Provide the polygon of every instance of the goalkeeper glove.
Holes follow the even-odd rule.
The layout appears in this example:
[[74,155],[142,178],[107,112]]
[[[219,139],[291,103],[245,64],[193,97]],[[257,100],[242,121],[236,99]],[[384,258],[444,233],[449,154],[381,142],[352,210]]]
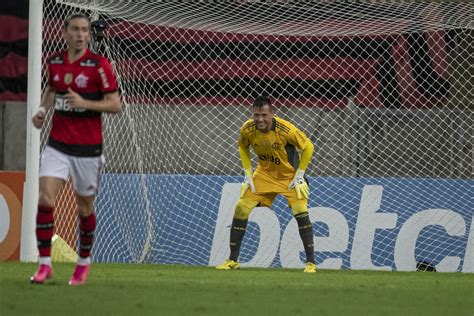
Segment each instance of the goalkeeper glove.
[[245,193],[250,186],[250,189],[253,194],[255,191],[255,187],[253,181],[252,169],[251,168],[249,169],[245,169],[245,178],[242,184],[241,185],[241,190],[240,197],[242,198]]
[[304,170],[298,169],[293,179],[289,185],[288,190],[295,189],[297,196],[298,199],[302,199],[303,197],[307,199],[309,196],[309,187],[304,177]]

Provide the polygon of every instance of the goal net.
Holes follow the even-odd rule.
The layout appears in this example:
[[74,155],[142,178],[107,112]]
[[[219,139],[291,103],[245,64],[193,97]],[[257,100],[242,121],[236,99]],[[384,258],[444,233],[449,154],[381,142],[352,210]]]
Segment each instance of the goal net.
[[[103,116],[106,164],[95,206],[98,218],[94,256],[94,261],[214,265],[228,257],[229,228],[243,175],[236,144],[240,126],[251,115],[250,106],[255,96],[268,95],[273,100],[277,115],[292,122],[305,132],[315,145],[315,153],[307,172],[311,190],[309,210],[313,224],[316,260],[320,268],[343,269],[474,271],[473,194],[473,130],[472,61],[473,45],[472,2],[390,2],[378,1],[347,3],[329,1],[305,3],[290,1],[189,2],[44,0],[43,64],[49,54],[66,48],[61,33],[63,19],[73,12],[84,12],[94,20],[103,19],[108,25],[102,41],[94,40],[90,47],[110,59],[117,75],[123,106],[122,114]],[[272,208],[257,208],[250,217],[239,260],[246,266],[298,268],[304,265],[304,254],[296,223],[284,199],[278,196]],[[73,195],[68,184],[57,201],[55,233],[76,248],[76,225]],[[48,134],[47,127],[41,137],[43,148]]]

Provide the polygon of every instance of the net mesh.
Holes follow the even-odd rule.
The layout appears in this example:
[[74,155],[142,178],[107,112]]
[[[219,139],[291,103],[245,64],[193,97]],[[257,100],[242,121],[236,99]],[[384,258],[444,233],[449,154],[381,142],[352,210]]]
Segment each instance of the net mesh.
[[[472,59],[472,2],[435,2],[397,3],[378,1],[350,3],[327,1],[316,3],[240,1],[230,2],[57,1],[45,0],[44,5],[43,63],[50,53],[66,48],[61,35],[62,20],[73,12],[82,11],[96,19],[105,19],[108,24],[104,40],[91,44],[94,49],[111,60],[119,83],[123,106],[122,114],[103,116],[107,163],[96,205],[99,221],[94,256],[99,261],[182,263],[199,265],[213,263],[225,255],[208,255],[215,249],[218,232],[228,235],[229,218],[220,224],[219,219],[226,183],[240,183],[242,173],[236,145],[240,126],[250,115],[250,105],[256,96],[263,94],[271,96],[279,116],[293,122],[305,132],[315,145],[315,155],[307,171],[313,191],[309,206],[317,209],[313,215],[317,261],[329,267],[357,267],[358,255],[353,249],[324,245],[324,238],[334,233],[326,222],[342,216],[351,228],[338,230],[339,242],[355,243],[364,235],[363,218],[355,200],[377,202],[380,198],[379,186],[385,187],[383,198],[393,209],[381,210],[386,228],[385,232],[374,231],[371,259],[375,267],[399,268],[391,261],[402,260],[396,244],[405,242],[395,232],[403,232],[402,223],[417,223],[413,215],[428,204],[461,212],[461,219],[449,212],[437,212],[441,222],[456,223],[449,235],[435,223],[420,232],[416,245],[416,261],[426,261],[449,265],[439,254],[449,247],[451,256],[463,248],[472,215],[473,134]],[[264,225],[250,224],[242,247],[241,261],[250,265],[299,266],[304,260],[302,254],[284,250],[282,245],[293,245],[301,250],[299,236],[284,201],[278,198],[272,209],[281,226],[282,246],[279,252],[263,239]],[[76,240],[71,189],[68,185],[59,198],[56,217],[59,234],[74,247]],[[251,216],[255,222],[266,210],[260,210]],[[226,252],[227,240],[219,242],[222,254]],[[42,146],[47,141],[48,129],[43,129]],[[429,217],[420,216],[419,223],[429,223]],[[253,260],[257,252],[261,254],[262,262]],[[342,258],[342,263],[333,265],[335,257]],[[396,218],[390,218],[388,212],[395,212]],[[351,222],[359,227],[354,233]]]

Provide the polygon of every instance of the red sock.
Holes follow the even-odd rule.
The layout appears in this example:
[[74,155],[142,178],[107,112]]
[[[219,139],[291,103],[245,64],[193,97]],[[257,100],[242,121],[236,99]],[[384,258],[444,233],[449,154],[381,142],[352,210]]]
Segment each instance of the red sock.
[[54,225],[53,207],[49,207],[38,205],[37,215],[36,220],[36,235],[39,253],[41,257],[51,257],[51,240],[53,235]]
[[96,226],[96,217],[95,213],[93,213],[86,217],[80,217],[79,230],[80,228],[80,245],[79,256],[83,258],[89,257],[92,249],[93,241],[93,237]]

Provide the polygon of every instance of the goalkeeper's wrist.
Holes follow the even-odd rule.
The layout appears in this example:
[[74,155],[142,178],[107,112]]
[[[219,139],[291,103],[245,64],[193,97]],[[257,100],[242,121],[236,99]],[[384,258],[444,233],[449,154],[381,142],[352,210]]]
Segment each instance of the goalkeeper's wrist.
[[304,177],[305,173],[305,170],[301,169],[297,169],[296,174],[295,172],[295,177],[301,178]]
[[252,175],[252,169],[250,168],[246,169],[244,169],[245,174],[247,177],[251,177]]

